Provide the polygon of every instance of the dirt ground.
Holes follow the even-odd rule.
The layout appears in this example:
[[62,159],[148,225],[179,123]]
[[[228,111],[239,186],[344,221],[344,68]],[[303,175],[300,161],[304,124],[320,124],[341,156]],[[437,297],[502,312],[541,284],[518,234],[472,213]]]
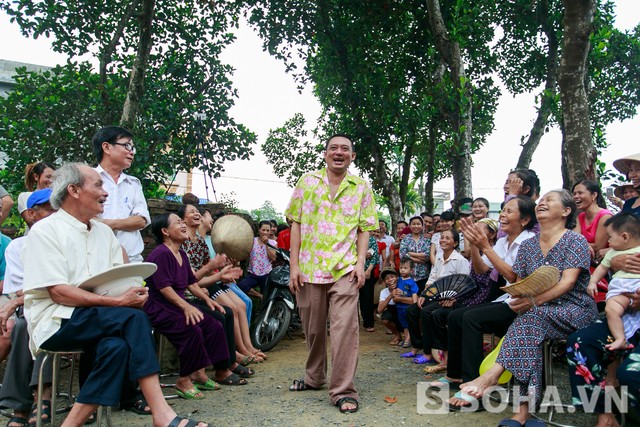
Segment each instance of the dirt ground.
[[[389,338],[380,324],[376,322],[376,332],[368,333],[361,329],[360,338],[360,356],[356,382],[361,401],[360,410],[354,414],[342,414],[331,404],[326,390],[293,393],[287,390],[292,380],[303,376],[306,347],[302,336],[299,332],[293,340],[286,338],[271,351],[267,362],[253,366],[257,372],[246,386],[223,386],[222,390],[207,392],[203,401],[169,400],[176,412],[218,426],[315,426],[326,425],[347,426],[394,425],[418,426],[458,427],[465,423],[471,426],[495,426],[500,419],[509,415],[511,408],[497,414],[486,412],[475,413],[417,414],[417,382],[424,380],[421,367],[399,357],[399,349],[388,345]],[[113,426],[151,426],[151,418],[122,411],[113,411]],[[553,420],[577,426],[594,426],[594,417],[585,414],[559,416]],[[566,371],[565,365],[560,365],[556,371],[561,377]],[[385,396],[398,398],[396,403],[385,403]],[[163,378],[163,382],[171,382],[170,378]],[[568,396],[568,390],[564,390],[563,397]],[[171,394],[171,389],[166,389],[166,394]]]

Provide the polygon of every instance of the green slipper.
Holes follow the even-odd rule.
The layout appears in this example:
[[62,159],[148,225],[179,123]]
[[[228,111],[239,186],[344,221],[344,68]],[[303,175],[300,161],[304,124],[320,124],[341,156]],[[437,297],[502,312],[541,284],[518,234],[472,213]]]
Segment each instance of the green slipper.
[[219,390],[222,388],[216,382],[209,378],[208,378],[206,382],[203,383],[194,381],[194,385],[200,390],[204,390],[208,391],[215,390]]
[[190,400],[200,400],[205,398],[204,394],[195,386],[189,389],[190,390],[183,391],[177,388],[175,388],[175,390],[178,396],[185,399]]

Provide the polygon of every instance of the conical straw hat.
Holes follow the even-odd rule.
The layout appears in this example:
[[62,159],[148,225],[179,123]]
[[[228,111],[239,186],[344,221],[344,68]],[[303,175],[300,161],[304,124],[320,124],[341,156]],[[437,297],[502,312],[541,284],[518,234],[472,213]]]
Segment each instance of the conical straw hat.
[[218,254],[225,254],[230,258],[240,261],[244,260],[248,258],[252,250],[254,237],[252,228],[246,220],[236,215],[225,215],[217,220],[214,224],[211,231],[211,238],[214,249]]
[[559,282],[559,269],[553,266],[547,266],[545,265],[535,270],[533,273],[522,280],[507,286],[501,287],[501,289],[515,297],[532,296],[536,296],[546,291]]
[[613,165],[621,174],[628,175],[631,164],[635,162],[640,164],[640,153],[630,155],[614,161]]

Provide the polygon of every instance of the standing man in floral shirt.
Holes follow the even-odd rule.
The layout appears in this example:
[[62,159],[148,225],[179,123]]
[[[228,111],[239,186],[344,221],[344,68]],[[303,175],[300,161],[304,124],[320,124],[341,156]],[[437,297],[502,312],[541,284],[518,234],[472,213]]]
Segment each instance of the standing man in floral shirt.
[[285,215],[293,221],[291,228],[291,268],[290,290],[296,294],[309,352],[305,378],[293,382],[290,391],[316,390],[325,384],[327,364],[326,343],[328,314],[331,321],[331,355],[332,371],[329,383],[329,394],[333,404],[342,412],[356,412],[358,408],[358,396],[353,383],[358,360],[359,332],[357,307],[359,292],[365,281],[364,267],[370,231],[379,228],[372,191],[366,181],[348,172],[348,167],[355,158],[353,143],[349,137],[338,134],[329,138],[326,144],[324,157],[327,167],[301,177],[294,191]]

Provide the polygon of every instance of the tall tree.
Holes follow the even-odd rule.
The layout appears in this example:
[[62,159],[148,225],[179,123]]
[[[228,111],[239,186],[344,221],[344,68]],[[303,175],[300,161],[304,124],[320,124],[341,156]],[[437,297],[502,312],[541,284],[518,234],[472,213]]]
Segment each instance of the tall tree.
[[[8,165],[14,172],[14,182],[18,185],[25,164],[38,159],[53,161],[94,161],[89,142],[92,134],[102,125],[120,123],[132,129],[138,150],[132,173],[141,177],[161,181],[177,171],[199,167],[213,176],[219,175],[224,161],[250,157],[255,135],[230,117],[229,112],[237,95],[230,80],[232,68],[220,62],[221,51],[235,39],[229,31],[236,23],[240,8],[233,2],[172,2],[160,0],[115,0],[75,2],[63,1],[55,3],[27,0],[18,2],[3,2],[0,7],[7,12],[28,37],[52,36],[53,50],[68,55],[69,63],[42,74],[18,71],[16,88],[6,100],[0,100],[0,147],[8,156]],[[86,58],[95,58],[99,64],[96,70]],[[196,113],[204,115],[206,120],[194,120]]]
[[568,189],[577,181],[584,178],[595,179],[596,175],[595,167],[596,151],[592,142],[589,112],[589,106],[585,84],[588,76],[587,69],[587,59],[590,46],[590,39],[596,4],[595,0],[563,0],[565,11],[563,22],[563,46],[558,79],[559,83],[562,108],[562,165],[563,187]]

